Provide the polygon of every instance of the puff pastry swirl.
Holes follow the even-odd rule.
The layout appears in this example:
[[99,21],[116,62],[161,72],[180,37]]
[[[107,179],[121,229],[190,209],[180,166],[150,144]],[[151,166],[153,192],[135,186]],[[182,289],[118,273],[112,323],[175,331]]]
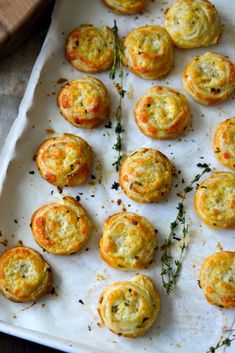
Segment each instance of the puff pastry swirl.
[[52,278],[50,266],[38,252],[33,249],[21,246],[14,247],[4,252],[0,257],[0,289],[4,296],[14,302],[26,302],[35,301],[47,293],[50,287]]
[[160,297],[152,281],[146,276],[139,274],[129,281],[123,281],[115,283],[105,289],[101,295],[98,304],[98,311],[101,319],[109,330],[110,330],[116,334],[128,337],[137,337],[144,334],[147,331],[157,318],[160,306]]
[[135,14],[137,13],[144,10],[145,7],[147,6],[148,0],[103,0],[106,6],[107,5],[112,11],[113,12],[118,14],[129,15]]
[[205,224],[212,228],[223,229],[230,229],[235,228],[235,174],[230,172],[217,172],[202,182],[196,191],[194,202],[195,209],[198,215]]
[[170,72],[173,66],[173,43],[167,31],[162,27],[154,25],[147,25],[135,29],[126,36],[123,42],[123,61],[129,70],[141,77],[145,79],[155,79],[164,76]]
[[231,117],[233,118],[228,119],[220,124],[215,134],[214,139],[214,152],[217,158],[223,165],[232,169],[235,170],[235,117]]
[[115,268],[126,270],[142,269],[148,266],[153,260],[155,251],[157,244],[157,240],[154,228],[146,218],[130,212],[120,212],[122,213],[117,213],[107,218],[104,223],[103,230],[103,234],[100,240],[100,255],[107,264]]
[[213,4],[206,0],[177,0],[168,10],[166,14],[165,25],[167,30],[175,44],[178,48],[194,48],[204,46],[214,45],[218,43],[221,35],[222,25],[217,10]]
[[121,165],[119,173],[119,181],[123,190],[128,197],[135,201],[145,203],[150,203],[157,202],[163,199],[170,190],[172,182],[172,165],[168,158],[159,151],[149,148],[142,148],[137,151],[128,157],[124,161]]
[[145,135],[154,139],[170,139],[175,138],[180,134],[181,134],[186,127],[190,119],[189,105],[184,95],[170,88],[159,86],[152,87],[141,97],[137,103],[134,111],[135,119],[140,129]]
[[59,255],[67,255],[77,251],[87,242],[90,232],[90,222],[86,212],[82,206],[71,196],[65,196],[58,202],[54,202],[45,205],[36,210],[32,217],[32,231],[36,242],[45,250],[49,253]]
[[88,176],[92,165],[92,152],[91,148],[87,143],[87,142],[80,137],[70,134],[63,134],[61,136],[45,140],[38,148],[36,156],[36,162],[39,172],[44,179],[53,185],[62,187],[67,186],[72,187],[84,183]]
[[76,80],[74,80],[65,85],[60,91],[57,98],[57,102],[61,113],[65,119],[75,126],[81,128],[86,128],[90,129],[95,127],[104,121],[109,116],[110,110],[110,99],[109,94],[106,88],[103,83],[99,80],[93,77],[89,76],[85,76]]
[[235,308],[235,252],[229,251],[220,251],[222,252],[215,253],[209,256],[204,262],[201,269],[200,276],[200,285],[204,292],[206,298],[209,303],[225,308]]
[[112,66],[114,55],[114,39],[113,34],[111,29],[105,25],[100,28],[97,28],[91,25],[82,25],[71,32],[68,36],[65,45],[65,55],[70,64],[80,71],[90,73],[102,72],[108,69]]
[[214,105],[228,98],[232,93],[235,88],[235,65],[226,57],[214,52],[208,52],[203,55],[196,57],[189,63],[184,71],[183,79],[184,87],[193,98],[204,105]]

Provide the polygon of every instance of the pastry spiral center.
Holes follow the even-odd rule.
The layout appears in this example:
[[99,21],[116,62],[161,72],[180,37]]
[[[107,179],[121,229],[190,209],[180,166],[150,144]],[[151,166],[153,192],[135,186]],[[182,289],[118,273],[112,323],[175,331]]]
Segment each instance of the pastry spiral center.
[[[9,262],[4,270],[4,276],[7,283],[7,286],[12,290],[16,289],[20,286],[23,291],[27,291],[28,288],[37,288],[40,283],[42,280],[37,267],[37,263],[36,263],[30,259],[17,259],[17,261],[13,258],[9,260]],[[21,284],[24,283],[23,285]]]
[[185,38],[190,39],[190,38],[195,39],[198,35],[198,37],[203,35],[208,36],[208,29],[210,25],[210,19],[206,10],[202,7],[197,6],[196,9],[190,2],[190,5],[188,5],[184,4],[184,7],[180,7],[179,11],[175,14],[174,20],[174,24],[176,27],[176,31],[178,27],[179,28],[181,33],[183,33]]
[[[205,201],[205,205],[212,217],[220,218],[220,213],[222,218],[226,217],[226,219],[232,219],[234,216],[235,202],[235,185],[227,186],[229,185],[223,185],[223,183],[222,182],[219,188],[217,185],[213,188],[213,186],[209,186],[209,192],[208,196],[210,195],[210,197],[209,197],[205,196],[204,203]],[[205,193],[207,193],[206,190],[205,188]]]
[[80,148],[78,148],[78,145],[72,142],[61,142],[57,143],[51,143],[43,153],[43,161],[47,168],[51,171],[55,171],[56,174],[61,173],[59,174],[73,173],[73,170],[77,168],[80,163],[79,161],[80,157]]
[[79,237],[80,232],[80,219],[77,215],[71,208],[64,206],[55,206],[49,209],[44,215],[44,228],[45,234],[47,238],[60,243],[66,245],[70,241]]

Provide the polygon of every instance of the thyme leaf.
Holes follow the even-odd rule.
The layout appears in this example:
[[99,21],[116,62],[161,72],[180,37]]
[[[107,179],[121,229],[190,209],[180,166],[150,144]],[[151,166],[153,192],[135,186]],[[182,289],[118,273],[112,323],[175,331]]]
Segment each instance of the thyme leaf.
[[234,342],[235,338],[235,335],[232,335],[232,338],[227,337],[227,338],[224,339],[219,341],[216,345],[215,347],[211,346],[207,352],[205,353],[215,353],[216,351],[217,350],[221,348],[222,347],[230,347],[233,340]]
[[122,52],[120,42],[118,36],[118,28],[115,19],[114,21],[114,26],[112,30],[114,38],[114,59],[112,68],[109,75],[110,79],[115,80],[118,70],[119,72],[119,82],[116,86],[118,90],[119,98],[119,102],[115,113],[116,121],[115,134],[116,132],[116,142],[113,147],[117,152],[116,159],[112,165],[116,167],[116,171],[119,171],[122,159],[122,153],[121,155],[122,145],[122,134],[123,130],[122,125],[122,100],[124,99],[126,91],[123,88],[123,75]]
[[[184,203],[187,194],[194,190],[196,184],[204,174],[211,171],[209,165],[205,164],[198,164],[197,166],[204,169],[201,173],[196,175],[192,181],[184,188],[183,192],[179,193],[178,196],[181,197],[182,201],[178,202],[177,209],[178,211],[175,219],[170,225],[170,232],[168,237],[165,241],[162,247],[163,253],[161,259],[162,266],[161,271],[161,275],[164,289],[168,295],[172,292],[175,287],[182,266],[183,256],[184,252],[186,248],[186,238],[189,232],[189,226],[186,221]],[[180,242],[180,253],[178,259],[174,259],[171,253],[171,247],[176,241]],[[181,228],[181,234],[177,235],[176,233],[179,227]]]

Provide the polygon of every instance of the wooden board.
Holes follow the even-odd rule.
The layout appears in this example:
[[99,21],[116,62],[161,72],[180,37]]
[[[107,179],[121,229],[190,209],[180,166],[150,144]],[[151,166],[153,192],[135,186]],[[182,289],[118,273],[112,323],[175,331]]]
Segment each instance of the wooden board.
[[13,50],[30,34],[32,30],[37,24],[44,12],[48,7],[53,5],[54,1],[52,0],[0,0],[0,56],[6,55]]

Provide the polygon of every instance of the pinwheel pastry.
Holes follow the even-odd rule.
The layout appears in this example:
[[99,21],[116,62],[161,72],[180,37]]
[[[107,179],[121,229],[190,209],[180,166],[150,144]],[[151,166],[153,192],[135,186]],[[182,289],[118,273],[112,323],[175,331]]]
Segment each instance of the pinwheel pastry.
[[200,285],[204,292],[206,298],[209,303],[225,308],[235,308],[235,252],[229,251],[220,251],[222,252],[215,253],[210,256],[205,260],[201,269],[200,276]]
[[230,172],[217,172],[202,182],[196,191],[194,203],[195,209],[198,215],[205,224],[212,228],[223,229],[230,229],[235,228],[235,174]]
[[183,79],[184,87],[193,98],[204,105],[214,105],[228,98],[232,93],[235,88],[235,65],[226,57],[217,53],[212,52],[208,52],[204,54],[196,57],[189,63],[184,71]]
[[135,201],[145,203],[153,203],[162,200],[168,193],[171,187],[172,181],[172,167],[171,163],[167,157],[159,151],[149,148],[142,148],[131,155],[127,157],[121,165],[119,173],[119,181],[123,190],[128,197]]
[[145,79],[155,79],[167,75],[173,67],[173,55],[174,45],[167,31],[162,27],[154,25],[147,25],[135,29],[126,36],[123,42],[123,61],[129,70],[141,77]]
[[92,163],[92,152],[91,148],[87,143],[87,142],[80,137],[70,134],[64,134],[58,137],[48,139],[41,144],[37,150],[36,159],[37,167],[42,177],[50,183],[58,187],[68,186],[72,187],[84,183],[88,176],[89,175]]
[[137,337],[144,334],[152,325],[157,318],[160,306],[160,297],[152,281],[146,276],[140,274],[128,281],[122,281],[114,283],[105,289],[101,295],[98,304],[98,311],[101,319],[108,329],[120,336],[131,337]]
[[103,228],[103,234],[100,240],[100,255],[107,264],[115,268],[126,270],[132,270],[145,268],[153,261],[155,250],[157,246],[157,240],[154,227],[151,224],[145,217],[137,215],[138,214],[127,212],[120,212],[109,217],[105,220]]
[[233,118],[228,119],[220,124],[215,134],[214,139],[214,152],[219,161],[225,166],[235,170],[235,117],[231,117]]
[[91,25],[82,25],[71,32],[68,36],[65,45],[65,55],[68,61],[78,70],[83,72],[92,73],[101,72],[109,69],[112,65],[114,57],[114,37],[111,29],[105,25],[100,28],[97,28]]
[[77,251],[87,242],[90,232],[90,223],[86,212],[82,206],[71,196],[65,196],[58,202],[53,202],[45,205],[36,210],[32,217],[31,225],[35,241],[46,251],[49,253],[59,255],[67,255]]
[[51,285],[52,276],[50,266],[38,252],[30,248],[18,246],[5,251],[0,257],[0,289],[4,296],[14,302],[28,302],[37,300],[48,292]]
[[104,2],[112,11],[113,12],[118,14],[129,15],[135,14],[144,10],[147,5],[148,1],[149,0],[103,0]]
[[218,43],[221,35],[222,25],[217,10],[213,4],[206,0],[178,0],[167,10],[165,24],[166,28],[172,39],[177,47],[189,49],[204,46],[214,45]]
[[57,100],[60,111],[64,118],[70,122],[73,125],[80,128],[86,128],[90,129],[95,127],[104,121],[109,116],[110,110],[110,99],[109,94],[103,83],[99,80],[90,76],[86,76],[79,79],[70,82],[63,87],[60,91],[58,95]]
[[190,114],[189,105],[184,95],[170,88],[159,86],[154,86],[147,91],[138,101],[134,111],[135,119],[140,129],[145,135],[155,139],[170,139],[175,138],[185,130],[190,119]]

